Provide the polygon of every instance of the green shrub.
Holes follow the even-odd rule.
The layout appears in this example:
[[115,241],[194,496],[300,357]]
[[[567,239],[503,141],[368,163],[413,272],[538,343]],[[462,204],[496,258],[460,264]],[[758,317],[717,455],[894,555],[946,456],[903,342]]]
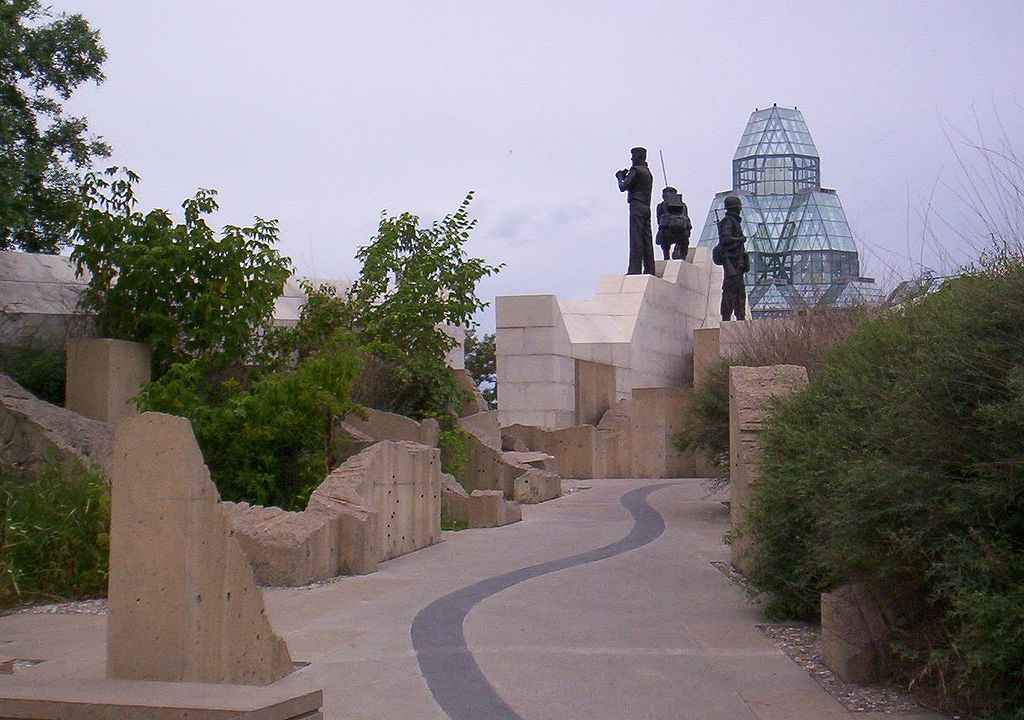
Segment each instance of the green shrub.
[[726,358],[708,368],[702,384],[695,389],[689,412],[683,417],[679,431],[672,437],[673,446],[680,452],[696,452],[714,462],[717,472],[715,482],[720,484],[728,481],[729,463],[729,396],[728,377],[730,365],[740,364],[737,359]]
[[806,367],[811,376],[819,370],[829,349],[878,311],[862,307],[830,308],[783,320],[762,320],[737,337],[738,347],[734,352],[707,369],[703,383],[695,390],[692,404],[673,440],[674,447],[681,452],[695,452],[713,462],[717,472],[712,484],[722,485],[728,481],[729,463],[729,366],[765,366],[781,364],[794,364]]
[[0,372],[8,375],[24,388],[40,399],[54,404],[63,405],[65,392],[65,352],[60,348],[39,344],[30,344],[7,348],[0,356]]
[[1017,717],[1024,704],[1024,336],[1024,264],[1019,258],[990,265],[984,272],[956,279],[915,305],[864,322],[826,355],[824,364],[805,390],[779,404],[765,434],[765,449],[746,529],[754,543],[751,580],[774,596],[768,612],[809,618],[817,612],[819,594],[848,581],[866,580],[905,604],[895,657],[906,679],[935,687],[996,717]]
[[99,472],[93,472],[77,478],[65,477],[59,469],[52,468],[39,477],[28,480],[18,479],[5,470],[0,470],[0,605],[7,606],[33,600],[57,600],[81,598],[105,593],[109,552],[109,528],[110,512],[108,483]]
[[188,417],[214,481],[224,499],[302,510],[309,495],[334,465],[331,442],[333,424],[352,410],[351,387],[360,365],[351,336],[339,330],[319,349],[310,353],[294,366],[260,374],[248,379],[232,377],[222,380],[200,361],[173,365],[161,379],[149,385],[141,401],[143,408]]
[[466,438],[467,432],[457,427],[452,427],[442,431],[439,436],[439,446],[441,454],[442,471],[459,478],[469,461],[469,452]]

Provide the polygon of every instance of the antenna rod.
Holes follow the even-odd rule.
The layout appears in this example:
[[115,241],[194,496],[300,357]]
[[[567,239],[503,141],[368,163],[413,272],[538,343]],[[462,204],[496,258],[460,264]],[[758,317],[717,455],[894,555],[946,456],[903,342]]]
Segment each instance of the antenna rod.
[[663,153],[660,149],[659,154],[663,170],[663,175],[665,182],[665,186],[668,187],[667,175]]

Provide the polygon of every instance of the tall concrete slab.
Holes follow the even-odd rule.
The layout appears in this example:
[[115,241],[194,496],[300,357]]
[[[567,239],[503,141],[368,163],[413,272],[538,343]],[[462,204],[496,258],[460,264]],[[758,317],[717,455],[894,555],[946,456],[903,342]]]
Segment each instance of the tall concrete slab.
[[116,432],[112,464],[112,486],[107,673],[110,678],[261,685],[275,681],[291,671],[292,664],[285,642],[273,632],[250,566],[222,508],[187,419],[158,413],[146,413],[123,421]]
[[742,526],[758,476],[758,464],[762,450],[762,433],[770,413],[770,403],[774,398],[783,397],[799,390],[807,384],[807,373],[805,367],[793,365],[777,365],[761,367],[731,367],[729,371],[730,489],[730,515],[734,536],[730,547],[731,562],[744,573],[749,570],[748,551],[751,541],[742,533]]

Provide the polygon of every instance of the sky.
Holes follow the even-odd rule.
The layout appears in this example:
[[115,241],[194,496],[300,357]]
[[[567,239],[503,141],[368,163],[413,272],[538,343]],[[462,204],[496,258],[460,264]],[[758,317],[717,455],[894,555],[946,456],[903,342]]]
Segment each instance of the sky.
[[[218,223],[247,224],[254,215],[280,220],[281,248],[301,274],[341,280],[359,275],[354,252],[374,235],[381,213],[413,212],[427,222],[454,211],[469,190],[476,192],[470,211],[479,221],[466,250],[504,268],[480,284],[479,296],[552,293],[564,297],[589,298],[600,275],[625,273],[628,253],[627,207],[613,174],[628,163],[630,146],[647,146],[658,190],[663,183],[658,151],[663,152],[669,182],[680,190],[699,229],[715,193],[731,187],[731,158],[751,112],[775,103],[801,109],[821,156],[822,184],[837,190],[861,252],[863,272],[890,286],[926,267],[943,273],[976,256],[977,200],[964,202],[965,175],[985,166],[969,144],[1024,146],[1024,1],[755,2],[551,0],[358,2],[233,0],[54,0],[55,12],[82,13],[97,30],[108,53],[103,84],[82,86],[65,105],[114,147],[107,164],[127,165],[141,175],[140,208],[176,208],[199,187],[218,189]],[[478,317],[484,331],[493,330],[493,305]]]

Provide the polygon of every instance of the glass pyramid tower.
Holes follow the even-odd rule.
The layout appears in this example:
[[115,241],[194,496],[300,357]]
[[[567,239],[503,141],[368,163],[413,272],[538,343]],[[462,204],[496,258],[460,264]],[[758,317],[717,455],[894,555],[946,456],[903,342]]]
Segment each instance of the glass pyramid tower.
[[698,244],[713,247],[717,242],[717,220],[724,215],[724,198],[731,194],[741,197],[743,222],[752,266],[746,281],[750,317],[784,316],[821,307],[880,302],[881,292],[872,279],[860,277],[860,264],[856,246],[836,191],[820,187],[820,158],[800,110],[774,106],[751,114],[732,163],[732,190],[716,194]]

